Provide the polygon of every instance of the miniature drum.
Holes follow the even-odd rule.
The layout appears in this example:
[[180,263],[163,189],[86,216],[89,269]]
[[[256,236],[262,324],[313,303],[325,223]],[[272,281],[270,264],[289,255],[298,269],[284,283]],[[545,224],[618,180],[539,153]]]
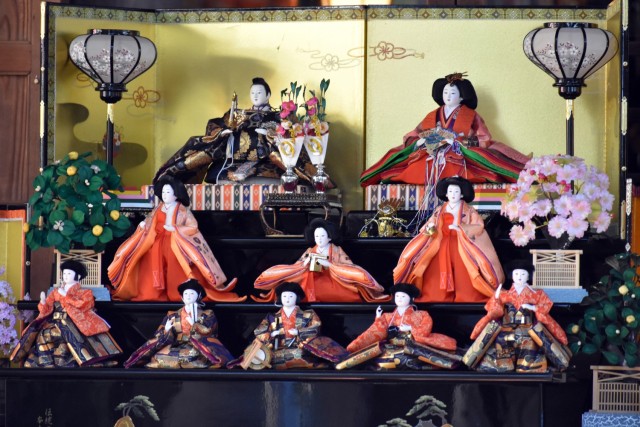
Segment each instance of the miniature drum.
[[249,368],[255,370],[260,370],[266,368],[271,368],[272,351],[269,345],[263,343],[257,339],[255,339],[245,351],[243,355],[243,361],[239,364],[245,370]]

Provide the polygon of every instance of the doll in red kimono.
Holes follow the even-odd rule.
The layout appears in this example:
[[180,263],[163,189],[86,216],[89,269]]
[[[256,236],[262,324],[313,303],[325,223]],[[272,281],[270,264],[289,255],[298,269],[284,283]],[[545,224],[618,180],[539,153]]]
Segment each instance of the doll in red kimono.
[[133,235],[119,247],[108,270],[108,275],[115,289],[112,294],[114,300],[149,301],[180,301],[182,297],[176,285],[193,278],[203,285],[205,293],[204,300],[211,301],[238,302],[247,299],[232,292],[237,282],[235,278],[228,283],[225,275],[204,238],[198,229],[197,221],[188,207],[190,203],[187,191],[183,183],[169,175],[164,175],[154,185],[154,193],[163,200],[139,225]]
[[568,341],[565,332],[549,314],[553,303],[543,290],[531,288],[529,281],[535,268],[529,261],[517,260],[508,264],[507,271],[513,284],[510,289],[497,288],[494,295],[485,305],[486,314],[476,325],[471,335],[472,339],[476,340],[465,356],[464,363],[478,371],[499,372],[545,372],[550,369],[548,362],[558,370],[566,370],[571,354],[566,346]]
[[162,321],[153,338],[148,341],[135,351],[124,364],[125,368],[141,365],[151,368],[166,368],[173,369],[190,368],[213,369],[225,367],[228,361],[233,359],[232,355],[217,338],[218,324],[216,317],[212,310],[204,309],[201,300],[205,293],[204,289],[195,279],[191,279],[178,286],[178,290],[182,295],[184,306],[178,310],[167,314]]
[[497,286],[504,280],[504,273],[490,238],[484,228],[484,221],[475,209],[469,204],[475,196],[472,184],[466,179],[459,177],[451,177],[439,181],[436,187],[436,193],[439,199],[445,202],[437,208],[417,235],[405,247],[394,270],[394,281],[412,283],[422,292],[417,301],[422,302],[483,302],[493,295]]
[[109,333],[110,326],[94,311],[94,298],[91,290],[81,288],[80,281],[88,275],[85,265],[73,259],[62,263],[60,267],[62,274],[62,284],[51,291],[48,296],[41,292],[38,317],[26,328],[18,344],[11,354],[10,360],[26,368],[37,367],[44,368],[61,367],[112,366],[118,363],[113,359],[121,354],[121,349]]
[[384,288],[363,268],[354,264],[340,246],[335,243],[338,237],[338,233],[334,224],[319,218],[313,220],[304,232],[308,242],[315,245],[306,250],[296,263],[289,265],[276,265],[263,272],[256,280],[254,285],[256,289],[264,291],[256,301],[273,301],[275,289],[279,284],[289,281],[298,282],[306,294],[305,302],[381,302],[389,300],[388,296],[384,294]]
[[456,355],[456,340],[445,335],[432,332],[433,322],[428,312],[424,310],[417,310],[413,304],[420,291],[413,285],[405,283],[398,283],[392,287],[391,291],[397,308],[391,313],[383,313],[381,307],[378,307],[375,321],[370,327],[347,346],[347,350],[351,353],[356,353],[376,345],[380,346],[380,354],[368,363],[376,369],[413,369],[454,368],[459,364],[460,356]]
[[473,182],[515,182],[529,157],[502,143],[493,140],[490,133],[481,116],[475,111],[478,101],[474,87],[463,73],[453,73],[435,81],[432,88],[432,98],[440,106],[431,112],[419,123],[415,129],[404,136],[402,145],[391,149],[384,157],[362,173],[360,180],[362,187],[383,182],[435,185],[438,180],[455,175],[462,176]]

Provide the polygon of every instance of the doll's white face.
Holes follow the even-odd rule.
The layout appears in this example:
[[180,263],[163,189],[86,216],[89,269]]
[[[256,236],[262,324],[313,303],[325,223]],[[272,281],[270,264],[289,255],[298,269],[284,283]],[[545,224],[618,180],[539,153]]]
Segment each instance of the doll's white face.
[[281,293],[281,302],[283,306],[284,307],[288,308],[293,307],[296,305],[297,299],[297,295],[295,292],[285,291]]
[[66,269],[65,268],[62,272],[62,278],[63,284],[68,285],[70,285],[76,283],[76,274],[74,270]]
[[252,103],[254,107],[260,107],[268,104],[270,96],[263,85],[252,85],[250,91],[250,98]]
[[447,198],[450,203],[457,203],[462,199],[462,195],[461,188],[457,185],[449,185],[447,189],[447,193],[446,194]]
[[314,232],[314,239],[316,244],[320,247],[325,247],[329,244],[331,240],[327,232],[324,228],[316,228]]
[[444,104],[448,107],[457,107],[461,103],[463,99],[460,95],[460,92],[457,86],[448,84],[446,84],[443,90],[443,100]]
[[177,199],[174,192],[173,188],[169,184],[165,184],[162,189],[162,200],[164,204],[168,204],[169,205],[174,203]]
[[196,303],[198,299],[199,294],[194,290],[192,289],[187,289],[183,292],[182,297],[183,301],[185,305],[188,305]]
[[408,307],[409,306],[411,302],[411,298],[410,297],[407,293],[403,292],[396,292],[394,295],[394,301],[397,307],[400,308]]
[[517,286],[519,285],[521,286],[528,283],[529,278],[529,274],[527,270],[521,269],[517,269],[513,270],[512,275],[513,284]]

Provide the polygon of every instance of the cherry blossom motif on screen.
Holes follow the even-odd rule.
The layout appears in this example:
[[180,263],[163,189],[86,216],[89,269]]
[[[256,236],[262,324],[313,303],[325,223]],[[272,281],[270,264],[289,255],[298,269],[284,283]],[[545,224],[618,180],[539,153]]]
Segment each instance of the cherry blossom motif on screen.
[[593,166],[588,166],[582,158],[566,155],[545,155],[531,159],[520,174],[517,183],[511,185],[501,207],[501,214],[516,224],[511,228],[510,237],[516,246],[525,246],[534,238],[536,229],[546,227],[549,235],[559,239],[566,233],[569,239],[582,238],[591,225],[599,233],[605,232],[610,224],[614,197],[609,191],[609,177]]

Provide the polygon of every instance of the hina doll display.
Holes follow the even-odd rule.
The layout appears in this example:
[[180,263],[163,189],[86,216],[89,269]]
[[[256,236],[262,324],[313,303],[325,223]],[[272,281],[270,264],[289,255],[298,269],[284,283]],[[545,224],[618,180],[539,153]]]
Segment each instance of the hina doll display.
[[549,362],[558,370],[565,370],[568,366],[571,353],[567,346],[567,338],[564,331],[549,314],[553,303],[543,290],[532,288],[528,282],[535,268],[530,262],[517,260],[512,262],[506,269],[513,284],[510,289],[499,286],[494,295],[485,305],[487,313],[476,325],[471,335],[475,341],[462,360],[470,367],[480,371],[497,372],[545,372],[550,369]]
[[190,203],[187,191],[183,183],[171,176],[165,175],[154,184],[154,192],[162,200],[139,225],[133,235],[119,247],[108,270],[108,275],[114,288],[112,294],[113,300],[150,301],[180,301],[182,297],[176,286],[193,277],[203,284],[206,295],[205,300],[214,301],[237,302],[246,299],[232,292],[237,282],[235,278],[226,285],[227,279],[204,238],[198,229],[197,221],[188,207]]
[[465,177],[473,182],[515,182],[520,172],[529,158],[516,150],[492,139],[491,135],[481,116],[475,110],[478,103],[476,92],[471,82],[461,73],[454,73],[438,79],[434,83],[432,89],[432,98],[439,106],[436,110],[432,111],[418,124],[416,128],[404,136],[403,144],[390,150],[384,157],[362,173],[360,180],[362,187],[383,182],[390,182],[434,185],[438,180],[456,175]]
[[244,368],[259,369],[270,367],[280,370],[293,369],[314,369],[327,368],[340,361],[348,354],[346,350],[330,338],[320,335],[321,321],[317,314],[312,310],[303,310],[296,304],[305,299],[305,293],[299,284],[291,282],[286,282],[279,285],[275,291],[277,300],[283,307],[275,313],[267,315],[254,331],[255,339],[241,358],[233,366],[239,365]]
[[[456,340],[445,335],[432,332],[433,322],[427,311],[419,310],[412,305],[419,293],[418,289],[413,285],[405,283],[398,283],[392,287],[391,291],[397,308],[391,313],[383,313],[382,309],[378,307],[375,321],[370,327],[347,346],[347,350],[353,355],[345,360],[339,368],[354,366],[363,362],[364,360],[358,360],[359,352],[366,355],[365,359],[370,359],[368,364],[378,369],[410,369],[455,368],[459,363],[461,357],[455,354],[456,346]],[[377,351],[372,353],[372,349]]]
[[[269,85],[263,78],[253,78],[250,88],[251,109],[245,110],[238,109],[235,94],[232,103],[232,108],[221,117],[209,119],[204,135],[192,137],[159,168],[154,179],[154,183],[162,176],[169,174],[186,183],[200,183],[204,180],[209,183],[228,182],[242,182],[251,177],[278,179],[286,169],[275,144],[275,131],[280,119],[279,112],[271,107],[269,103],[271,92]],[[306,153],[302,153],[295,172],[310,183],[315,170]]]
[[142,365],[148,368],[166,368],[173,369],[190,368],[213,369],[224,367],[233,358],[231,354],[217,338],[218,326],[217,320],[212,310],[202,309],[201,299],[206,294],[203,288],[196,279],[191,279],[178,286],[178,290],[181,294],[184,306],[177,311],[169,312],[163,319],[154,336],[134,352],[124,364],[125,368]]
[[78,261],[71,260],[61,263],[62,282],[60,286],[53,289],[48,296],[41,292],[38,306],[39,316],[29,324],[11,355],[10,360],[25,368],[83,367],[90,366],[99,367],[116,365],[115,357],[121,354],[121,349],[109,333],[110,326],[94,311],[94,298],[91,290],[81,288],[80,281],[87,276],[86,266]]
[[314,245],[305,251],[298,261],[290,265],[276,265],[263,272],[256,280],[254,284],[255,288],[263,292],[256,300],[264,302],[274,300],[275,289],[279,284],[289,281],[299,282],[306,295],[305,302],[367,302],[386,301],[390,298],[384,294],[384,288],[363,268],[352,263],[350,259],[340,246],[333,243],[338,237],[338,232],[334,224],[320,218],[312,220],[305,230],[305,236],[309,244]]
[[451,177],[438,181],[436,188],[436,197],[446,202],[437,208],[417,235],[405,247],[394,270],[394,281],[414,284],[420,290],[421,294],[417,301],[422,302],[483,302],[493,295],[498,285],[504,281],[504,274],[491,240],[484,228],[484,221],[475,209],[469,205],[475,195],[472,184],[466,179],[459,177]]

